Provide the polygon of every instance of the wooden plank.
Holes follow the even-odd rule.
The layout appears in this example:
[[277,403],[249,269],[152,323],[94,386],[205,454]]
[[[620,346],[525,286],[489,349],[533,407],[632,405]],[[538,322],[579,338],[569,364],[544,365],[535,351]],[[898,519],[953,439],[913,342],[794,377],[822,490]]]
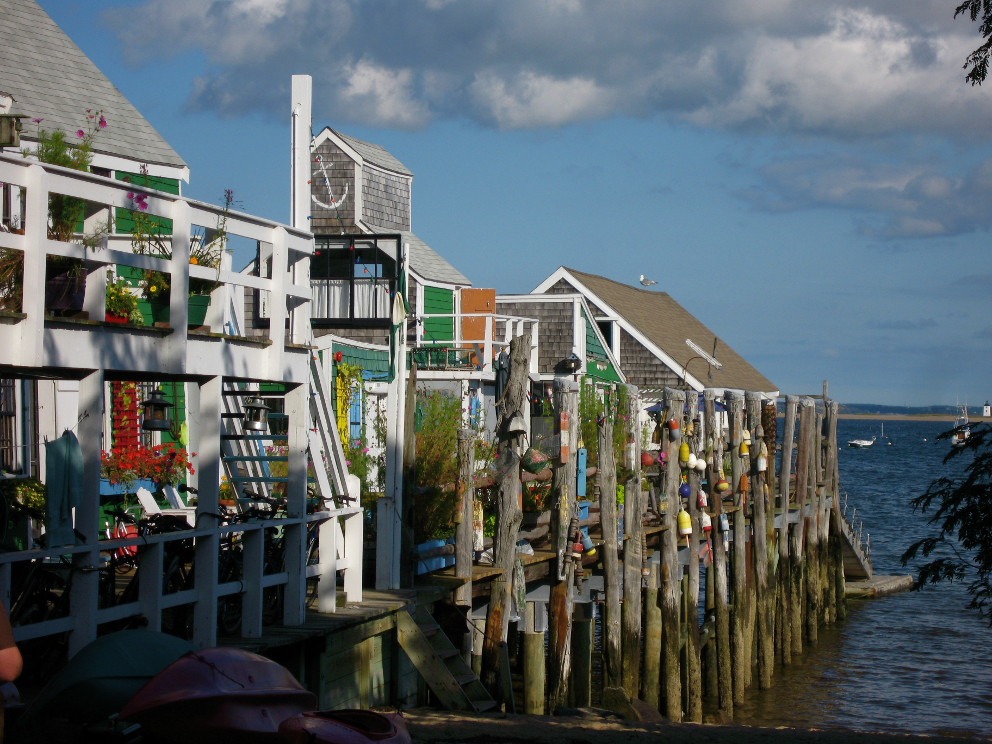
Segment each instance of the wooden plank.
[[456,518],[455,553],[455,576],[465,581],[455,589],[454,600],[456,604],[471,606],[472,591],[473,521],[474,488],[473,483],[475,468],[474,452],[475,446],[475,432],[471,429],[459,429],[457,443],[458,465],[458,482],[455,489],[460,499],[460,507]]
[[467,697],[455,678],[447,669],[445,664],[409,613],[404,610],[397,612],[397,639],[400,646],[404,650],[439,700],[447,709],[458,710],[467,710],[471,707]]

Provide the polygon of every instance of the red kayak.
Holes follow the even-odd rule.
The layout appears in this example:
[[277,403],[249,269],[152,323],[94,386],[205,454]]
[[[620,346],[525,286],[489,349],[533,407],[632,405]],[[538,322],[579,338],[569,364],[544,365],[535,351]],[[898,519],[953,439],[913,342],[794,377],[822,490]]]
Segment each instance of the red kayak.
[[285,720],[279,727],[280,741],[286,744],[367,744],[374,742],[385,744],[410,744],[411,739],[400,714],[382,713],[362,710],[348,709],[347,710],[306,712]]
[[224,742],[279,742],[279,726],[285,720],[316,707],[316,696],[304,689],[284,667],[266,658],[234,648],[211,648],[187,653],[154,677],[132,697],[120,712],[120,719],[137,723],[155,739],[183,744],[220,744]]

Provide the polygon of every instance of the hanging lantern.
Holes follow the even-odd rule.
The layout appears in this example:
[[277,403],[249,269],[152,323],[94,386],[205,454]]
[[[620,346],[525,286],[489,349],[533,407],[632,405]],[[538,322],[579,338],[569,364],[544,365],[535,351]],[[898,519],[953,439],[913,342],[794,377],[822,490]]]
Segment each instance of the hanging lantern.
[[708,513],[702,512],[700,515],[700,521],[701,527],[703,532],[709,534],[712,530],[712,522],[710,517]]
[[708,497],[704,490],[700,490],[698,494],[697,504],[700,509],[706,509],[708,506]]
[[682,442],[679,448],[679,458],[680,462],[684,464],[687,463],[690,455],[690,450],[687,442]]
[[695,469],[698,461],[696,456],[694,453],[690,453],[687,462],[687,469]]
[[680,535],[689,536],[692,532],[691,518],[688,512],[683,509],[681,509],[678,514],[677,518],[679,533]]
[[262,399],[258,397],[252,397],[247,400],[244,405],[244,409],[243,428],[247,431],[253,431],[264,432],[267,428],[267,418],[270,408],[266,406]]
[[691,495],[691,488],[688,483],[684,482],[679,486],[679,495],[683,498],[688,499]]
[[168,411],[174,404],[165,400],[164,393],[160,389],[156,389],[151,392],[149,399],[142,402],[143,412],[142,429],[150,431],[170,431],[171,423]]

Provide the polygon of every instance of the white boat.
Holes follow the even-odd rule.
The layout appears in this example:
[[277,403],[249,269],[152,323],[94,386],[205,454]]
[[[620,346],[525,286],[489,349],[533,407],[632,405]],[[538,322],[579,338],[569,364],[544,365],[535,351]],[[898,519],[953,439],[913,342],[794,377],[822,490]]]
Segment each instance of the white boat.
[[869,440],[864,439],[848,440],[848,447],[859,448],[866,448],[870,447],[874,444],[876,440],[875,435]]
[[953,447],[959,447],[964,446],[970,436],[970,426],[966,406],[959,406],[959,412],[955,422],[955,431],[952,437],[951,443]]

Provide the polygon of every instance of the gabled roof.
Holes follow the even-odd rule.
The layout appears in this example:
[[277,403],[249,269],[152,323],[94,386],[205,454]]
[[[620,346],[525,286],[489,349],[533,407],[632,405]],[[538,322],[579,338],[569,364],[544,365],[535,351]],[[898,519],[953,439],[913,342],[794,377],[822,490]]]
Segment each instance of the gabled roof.
[[366,162],[403,175],[413,176],[412,172],[380,145],[363,141],[327,127],[332,132],[354,149]]
[[[93,150],[137,161],[185,168],[185,162],[79,48],[33,0],[0,0],[0,89],[13,95],[15,102],[11,112],[44,119],[43,128],[73,132],[84,126],[86,109],[102,110],[109,126],[96,137]],[[26,122],[24,139],[35,139],[33,125]]]
[[[642,289],[617,282],[606,278],[562,267],[534,291],[537,293],[552,285],[560,276],[586,295],[591,302],[609,315],[614,313],[624,321],[635,338],[639,335],[663,352],[677,367],[676,372],[681,376],[685,364],[697,354],[684,342],[689,338],[706,350],[711,350],[716,335],[666,293]],[[724,340],[720,340],[715,358],[723,364],[722,370],[714,370],[711,386],[760,392],[778,392],[778,388],[730,347]],[[688,372],[691,379],[694,371],[699,372],[702,365],[698,361]]]
[[386,228],[368,225],[372,232],[376,234],[401,234],[404,243],[410,244],[409,261],[409,268],[426,280],[467,286],[471,286],[471,281],[462,274],[436,252],[414,234],[408,231],[397,231]]

